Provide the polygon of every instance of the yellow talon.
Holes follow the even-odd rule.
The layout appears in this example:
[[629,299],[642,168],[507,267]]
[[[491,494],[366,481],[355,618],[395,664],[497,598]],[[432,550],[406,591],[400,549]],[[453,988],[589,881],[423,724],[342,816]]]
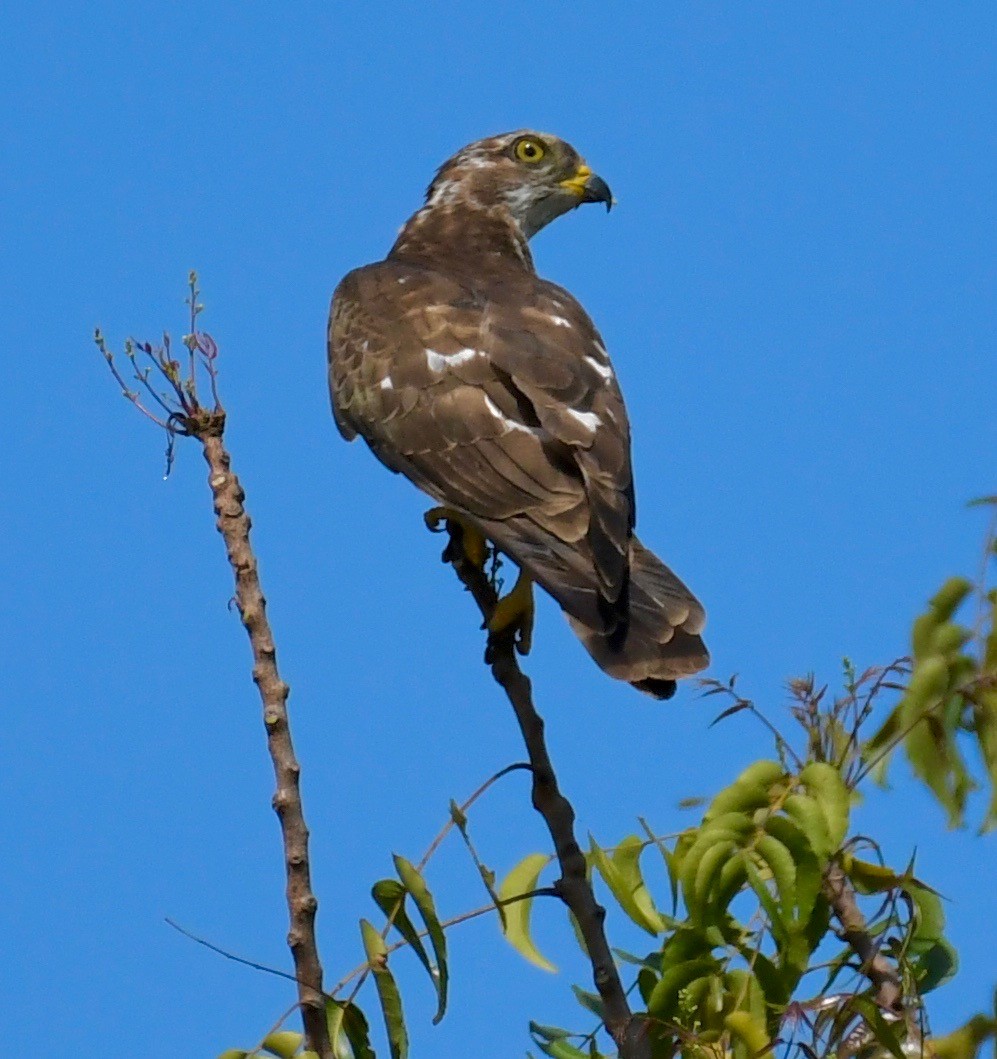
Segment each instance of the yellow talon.
[[487,540],[477,527],[464,515],[444,506],[438,506],[427,511],[424,516],[425,523],[431,532],[440,532],[440,522],[446,522],[446,527],[451,536],[451,544],[444,553],[444,561],[451,561],[450,550],[455,538],[465,557],[470,563],[479,569],[483,568],[489,554],[489,548]]
[[513,589],[498,601],[490,619],[487,623],[489,633],[496,634],[513,629],[517,653],[527,655],[531,649],[535,612],[531,578],[526,573],[521,572]]

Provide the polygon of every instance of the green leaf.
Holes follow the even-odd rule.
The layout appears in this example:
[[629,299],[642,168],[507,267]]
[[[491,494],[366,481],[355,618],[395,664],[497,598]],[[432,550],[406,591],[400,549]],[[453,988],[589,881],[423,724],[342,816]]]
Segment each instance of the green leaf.
[[756,839],[754,849],[766,864],[776,885],[782,909],[785,911],[786,918],[792,918],[796,902],[796,867],[792,854],[783,843],[766,832]]
[[377,929],[368,921],[362,919],[360,923],[363,942],[368,961],[371,967],[384,1018],[392,1059],[404,1059],[408,1054],[408,1038],[403,1015],[400,995],[394,977],[388,968],[386,944]]
[[997,1037],[997,1020],[983,1015],[976,1015],[958,1029],[942,1037],[931,1038],[930,1050],[935,1059],[974,1059],[982,1045],[989,1039]]
[[660,965],[660,953],[654,952],[647,956],[642,957],[614,946],[612,949],[613,954],[623,963],[639,967],[649,967],[656,970]]
[[581,1005],[601,1020],[605,1020],[604,1007],[601,998],[596,994],[585,990],[576,985],[572,985],[572,990]]
[[771,931],[778,944],[783,946],[788,944],[789,938],[788,924],[785,920],[779,907],[757,869],[747,856],[744,859],[747,882],[757,897],[768,918]]
[[915,923],[911,938],[911,946],[916,951],[926,943],[935,943],[943,937],[945,918],[941,897],[929,888],[917,883],[906,881],[903,886],[905,892],[913,903],[915,908]]
[[728,1006],[732,1003],[734,1008],[747,1011],[764,1026],[766,1025],[766,995],[759,980],[751,971],[739,968],[727,971],[725,975]]
[[547,1041],[570,1038],[574,1034],[569,1030],[564,1028],[538,1023],[531,1020],[529,1023],[529,1032],[533,1035],[540,1036],[543,1040]]
[[672,965],[663,972],[647,999],[648,1014],[667,1022],[677,1022],[679,993],[697,979],[717,974],[720,968],[718,961],[712,957],[706,957]]
[[[751,967],[758,986],[763,993],[766,1003],[775,1011],[781,1011],[788,1002],[792,991],[792,984],[787,981],[787,977],[773,961],[759,951],[754,944],[741,943],[737,945],[738,950]],[[738,972],[732,971],[727,973],[732,975]]]
[[913,974],[919,994],[924,994],[944,984],[954,977],[958,970],[959,964],[958,953],[952,944],[945,938],[939,938],[923,952],[914,956],[912,960]]
[[825,862],[835,850],[832,842],[827,820],[816,799],[808,795],[793,793],[786,798],[783,807],[786,813],[796,824],[805,835],[812,849],[821,862]]
[[599,873],[622,909],[629,918],[639,926],[653,936],[657,936],[663,928],[660,918],[650,920],[636,898],[633,889],[633,876],[626,877],[598,845],[590,834],[590,851],[589,856],[592,864]]
[[772,815],[766,820],[765,830],[782,844],[790,853],[795,866],[796,880],[796,905],[800,919],[806,921],[810,917],[822,885],[823,875],[823,867],[810,844],[809,839],[797,825],[787,817]]
[[[326,999],[326,1015],[329,1033],[337,1059],[376,1059],[370,1043],[369,1028],[366,1018],[360,1008],[354,1002],[347,1005],[335,1000]],[[352,1055],[342,1049],[342,1034],[345,1034]]]
[[[981,827],[981,833],[985,833],[997,827],[997,688],[978,693],[978,700],[973,707],[973,727],[979,747],[980,754],[991,786],[991,799]],[[988,663],[992,670],[997,670],[997,621],[989,639],[993,641],[993,660]]]
[[864,861],[847,853],[842,859],[842,865],[846,873],[858,892],[864,895],[887,892],[901,885],[903,881],[903,876],[898,875],[894,870],[882,865]]
[[571,1032],[557,1027],[545,1026],[531,1021],[529,1027],[532,1040],[545,1054],[556,1059],[589,1059],[588,1053],[582,1051],[570,1043],[568,1038],[574,1035]]
[[[530,926],[533,898],[525,898],[503,906],[505,914],[503,932],[509,943],[529,961],[544,970],[556,973],[556,967],[542,955],[533,943],[530,933]],[[509,872],[501,884],[498,895],[501,902],[536,890],[539,876],[552,857],[539,853],[528,855]]]
[[[678,856],[663,843],[657,844],[665,863],[672,901],[671,914],[676,915],[678,902]],[[997,811],[993,814],[997,817]],[[997,731],[997,724],[994,729]],[[997,739],[994,744],[997,746]]]
[[839,849],[847,834],[850,814],[850,794],[838,770],[829,764],[821,762],[811,762],[800,771],[799,780],[816,802],[824,816],[832,851]]
[[734,783],[718,793],[704,816],[704,823],[715,817],[728,812],[749,813],[755,809],[767,807],[771,802],[770,792],[773,785],[784,778],[785,772],[783,766],[778,762],[767,760],[761,760],[750,765],[738,776]]
[[665,929],[665,924],[655,906],[650,893],[643,879],[639,863],[640,857],[646,847],[645,843],[636,836],[631,835],[624,838],[617,846],[612,855],[612,863],[625,887],[629,890],[633,904],[638,909],[644,920],[654,928],[656,934]]
[[696,862],[696,872],[690,888],[685,896],[691,920],[697,922],[719,917],[727,907],[719,908],[710,905],[709,900],[711,892],[718,884],[721,875],[727,865],[737,860],[731,856],[738,849],[735,839],[727,838],[712,844]]
[[422,875],[408,860],[396,854],[393,859],[400,878],[405,887],[412,896],[429,935],[436,962],[436,968],[429,967],[428,959],[423,961],[426,966],[437,992],[438,1000],[437,1011],[433,1019],[433,1025],[438,1024],[444,1016],[447,1004],[448,982],[448,967],[446,938],[435,908],[435,903]]
[[973,589],[972,582],[963,577],[952,577],[945,582],[929,603],[938,623],[943,623],[949,620],[961,604]]
[[711,894],[713,911],[719,916],[724,913],[736,895],[740,893],[746,884],[745,851],[742,850],[731,856],[723,866],[717,879],[715,891]]
[[250,1054],[248,1051],[239,1049],[230,1049],[219,1055],[216,1059],[246,1059]]
[[737,1059],[763,1059],[772,1055],[772,1040],[769,1035],[764,1020],[747,1011],[740,1010],[729,1013],[725,1019],[725,1026],[731,1035],[734,1054]]
[[303,1041],[303,1034],[291,1031],[278,1031],[268,1035],[262,1043],[261,1047],[280,1059],[292,1059]]
[[404,903],[407,891],[405,886],[394,879],[383,879],[374,884],[371,895],[381,910],[392,922],[393,927],[398,931],[430,975],[434,977],[434,969],[424,946],[404,907]]
[[862,1015],[877,1041],[893,1055],[895,1059],[906,1059],[904,1051],[899,1036],[899,1028],[903,1023],[890,1023],[885,1020],[878,1005],[869,996],[854,996],[851,1001],[852,1006]]

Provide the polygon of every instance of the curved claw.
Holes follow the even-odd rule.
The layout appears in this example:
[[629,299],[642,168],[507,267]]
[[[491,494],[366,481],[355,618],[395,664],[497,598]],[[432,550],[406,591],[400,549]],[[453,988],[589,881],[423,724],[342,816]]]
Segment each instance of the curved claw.
[[[451,562],[459,556],[454,550],[458,548],[465,559],[477,568],[483,568],[489,553],[488,541],[474,524],[463,514],[444,506],[437,506],[424,513],[424,520],[428,529],[432,532],[448,531],[451,539],[442,556],[442,561]],[[440,526],[442,521],[446,526]]]
[[526,574],[521,572],[513,589],[498,601],[491,617],[485,625],[491,635],[512,631],[517,652],[521,655],[527,655],[531,649],[535,610],[532,588],[532,579]]

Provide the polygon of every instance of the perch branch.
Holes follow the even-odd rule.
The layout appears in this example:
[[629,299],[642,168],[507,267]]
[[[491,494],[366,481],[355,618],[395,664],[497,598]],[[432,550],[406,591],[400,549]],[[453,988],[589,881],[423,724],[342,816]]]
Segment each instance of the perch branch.
[[[643,1019],[632,1014],[604,931],[605,909],[599,905],[586,872],[586,861],[574,834],[575,810],[560,790],[544,739],[544,723],[533,704],[531,683],[520,668],[516,656],[513,630],[490,635],[486,659],[495,680],[502,688],[511,703],[527,749],[532,773],[532,803],[545,821],[554,845],[561,875],[553,888],[577,921],[592,968],[594,983],[603,1004],[606,1026],[617,1045],[621,1059],[648,1059],[649,1041]],[[474,599],[486,623],[492,614],[499,597],[486,572],[468,560],[461,545],[461,527],[447,521],[450,542],[443,555]]]

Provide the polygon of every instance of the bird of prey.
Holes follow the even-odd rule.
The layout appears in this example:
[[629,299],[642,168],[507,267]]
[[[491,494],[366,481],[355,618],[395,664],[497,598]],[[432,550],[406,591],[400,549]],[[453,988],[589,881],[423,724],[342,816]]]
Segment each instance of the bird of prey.
[[545,133],[522,130],[480,140],[460,150],[440,167],[427,191],[425,203],[405,224],[385,260],[346,274],[333,295],[328,335],[330,393],[336,425],[348,441],[360,434],[383,465],[409,479],[438,503],[437,515],[458,521],[480,545],[467,551],[483,563],[486,540],[520,567],[520,580],[497,608],[489,628],[494,632],[515,625],[519,649],[528,650],[532,619],[532,582],[538,583],[558,602],[580,640],[603,671],[661,699],[673,695],[676,679],[698,672],[709,662],[702,639],[705,611],[691,592],[636,536],[629,422],[617,378],[600,335],[584,309],[568,291],[537,276],[527,241],[546,224],[584,202],[612,203],[611,191],[568,143]]

